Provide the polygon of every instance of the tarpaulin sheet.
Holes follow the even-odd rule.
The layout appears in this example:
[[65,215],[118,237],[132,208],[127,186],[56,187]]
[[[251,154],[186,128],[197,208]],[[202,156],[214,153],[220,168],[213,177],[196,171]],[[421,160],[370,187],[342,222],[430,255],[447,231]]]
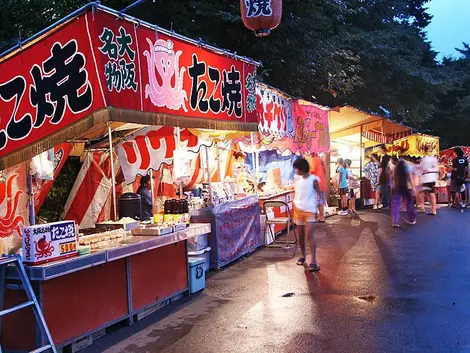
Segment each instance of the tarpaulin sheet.
[[211,254],[211,268],[221,268],[247,254],[252,252],[257,248],[263,245],[263,237],[260,229],[260,209],[258,199],[255,195],[239,200],[225,203],[214,207],[212,211],[215,220],[212,235],[210,240]]

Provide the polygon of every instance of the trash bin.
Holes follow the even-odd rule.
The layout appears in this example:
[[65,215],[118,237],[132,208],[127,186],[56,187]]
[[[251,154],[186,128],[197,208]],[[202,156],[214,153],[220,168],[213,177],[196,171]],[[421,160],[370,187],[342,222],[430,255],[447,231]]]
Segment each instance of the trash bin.
[[205,279],[204,262],[204,258],[199,258],[188,258],[189,266],[189,274],[190,274],[189,278],[190,294],[193,294],[202,290],[205,289]]
[[137,220],[141,220],[141,197],[139,194],[131,193],[123,193],[119,198],[119,218],[129,217]]

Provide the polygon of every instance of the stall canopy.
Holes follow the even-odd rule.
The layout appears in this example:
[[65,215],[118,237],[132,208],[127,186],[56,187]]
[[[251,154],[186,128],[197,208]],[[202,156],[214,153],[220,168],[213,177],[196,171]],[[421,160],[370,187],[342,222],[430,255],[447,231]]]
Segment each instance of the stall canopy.
[[329,113],[329,117],[330,139],[352,144],[358,144],[363,143],[364,147],[370,147],[375,145],[391,143],[396,140],[412,134],[412,129],[404,125],[392,121],[382,117],[370,114],[348,106],[332,108]]
[[[256,86],[257,100],[257,115],[259,128],[259,132],[255,137],[255,143],[258,151],[269,150],[275,150],[281,153],[288,152],[294,154],[308,155],[312,153],[319,153],[328,152],[330,148],[329,139],[328,113],[329,108],[301,100],[295,100],[283,92],[266,84],[257,82]],[[242,143],[243,148],[249,150],[251,145],[249,140],[245,139]]]
[[113,130],[129,123],[133,124],[247,131],[257,131],[255,76],[258,63],[253,61],[181,36],[96,3],[90,3],[51,27],[3,54],[0,61],[0,170],[24,161],[63,142],[106,135],[110,124]]

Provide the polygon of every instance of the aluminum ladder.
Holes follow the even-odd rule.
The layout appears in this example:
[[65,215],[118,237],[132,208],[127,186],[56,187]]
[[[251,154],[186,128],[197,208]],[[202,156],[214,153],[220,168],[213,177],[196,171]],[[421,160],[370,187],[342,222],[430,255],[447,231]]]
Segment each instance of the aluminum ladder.
[[[40,306],[27,275],[21,259],[19,255],[11,255],[7,257],[0,258],[0,326],[3,317],[20,310],[31,307],[34,313],[36,321],[36,326],[40,328],[48,342],[43,346],[32,351],[29,353],[37,353],[49,351],[57,353],[56,347],[53,342],[52,337],[48,328]],[[3,309],[4,296],[6,287],[6,281],[7,267],[11,266],[16,268],[19,277],[28,299],[28,301],[8,309]],[[0,341],[0,343],[0,353],[3,353]]]

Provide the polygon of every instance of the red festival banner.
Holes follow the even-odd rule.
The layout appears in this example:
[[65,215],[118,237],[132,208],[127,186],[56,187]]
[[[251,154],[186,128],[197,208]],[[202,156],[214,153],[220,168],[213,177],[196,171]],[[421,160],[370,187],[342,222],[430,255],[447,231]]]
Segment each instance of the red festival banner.
[[255,64],[239,60],[229,53],[219,54],[184,40],[179,37],[171,37],[155,30],[109,13],[102,7],[97,7],[94,12],[90,10],[63,24],[42,37],[35,42],[0,60],[0,157],[36,142],[76,122],[102,107],[108,107],[222,121],[256,123]]
[[328,110],[322,109],[314,104],[302,103],[296,100],[293,104],[293,121],[294,133],[293,140],[297,150],[295,152],[303,154],[308,154],[312,152],[317,153],[327,152],[330,148],[330,143],[328,117]]
[[30,46],[5,59],[0,62],[0,155],[4,155],[35,142],[77,121],[105,105],[100,91],[100,87],[93,59],[93,54],[86,28],[86,16],[83,15],[77,19],[66,24],[49,35],[45,36]]

